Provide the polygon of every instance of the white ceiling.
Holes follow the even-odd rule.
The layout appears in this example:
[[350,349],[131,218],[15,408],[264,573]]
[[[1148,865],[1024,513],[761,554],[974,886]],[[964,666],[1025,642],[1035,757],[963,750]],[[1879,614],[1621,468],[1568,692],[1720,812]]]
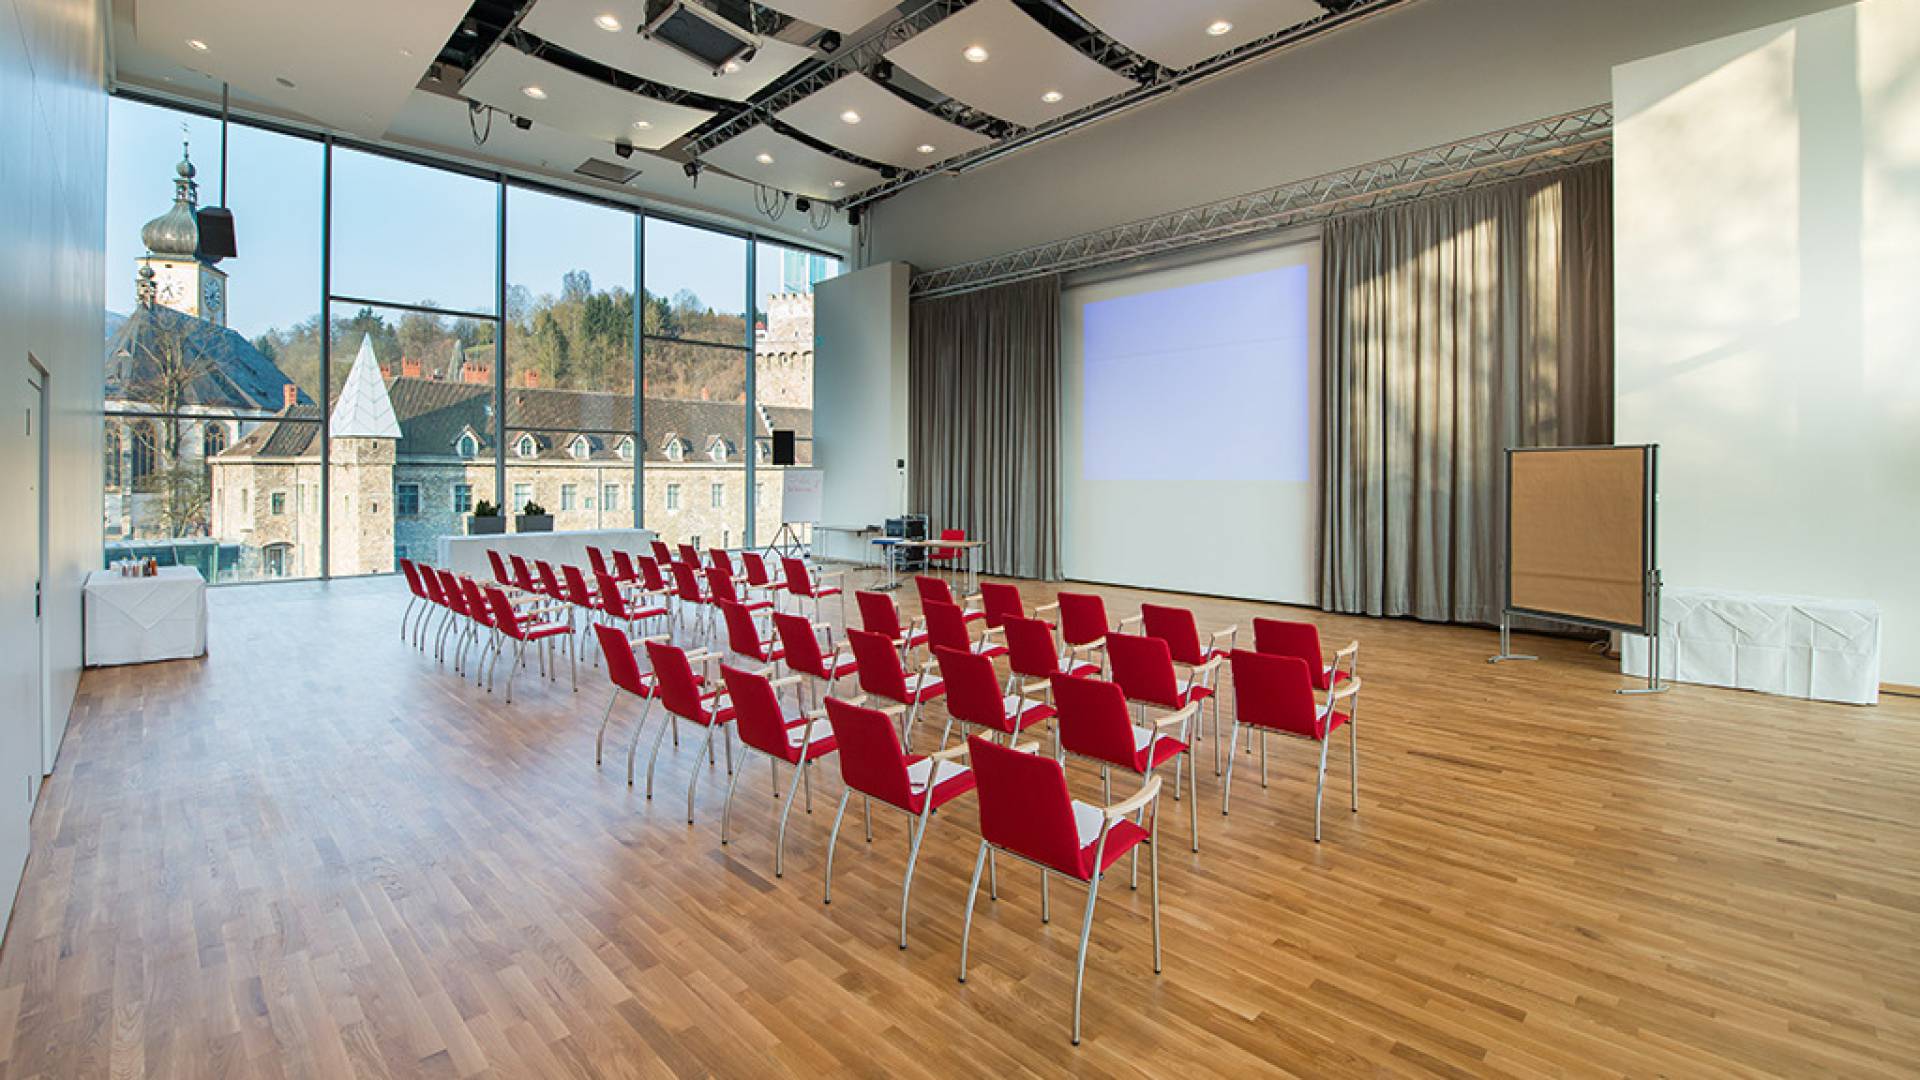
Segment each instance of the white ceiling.
[[[824,200],[843,198],[879,183],[882,179],[878,172],[834,158],[764,125],[758,125],[703,155],[702,159],[739,177],[783,190]],[[762,153],[773,159],[770,163],[757,160]],[[842,181],[843,187],[832,186],[835,180]]]
[[[1325,14],[1325,9],[1312,0],[1203,0],[1197,3],[1162,0],[1072,0],[1072,9],[1115,40],[1168,68],[1181,69],[1245,44]],[[1209,34],[1208,27],[1223,20],[1232,27],[1221,35]]]
[[[380,136],[406,103],[427,68],[468,10],[470,0],[333,0],[308,4],[259,0],[143,0],[133,11],[138,47],[159,60],[223,80],[250,97],[310,117],[336,129],[368,137]],[[205,51],[191,47],[189,39],[206,43]]]
[[900,0],[766,0],[766,6],[814,25],[833,29],[844,34],[860,29],[897,6]]
[[[1012,0],[979,0],[910,39],[886,54],[891,61],[935,89],[996,117],[1030,127],[1133,88],[1136,84],[1072,48],[1013,5]],[[989,59],[980,63],[969,61],[962,53],[973,45],[987,49]],[[1042,99],[1050,91],[1062,95],[1056,103]],[[1143,4],[1164,0],[1137,0]]]
[[[991,141],[988,137],[946,121],[910,103],[865,76],[856,74],[845,77],[776,114],[779,120],[815,138],[868,159],[908,168],[923,168],[950,156],[985,146]],[[850,112],[859,117],[858,123],[848,123],[844,115]],[[934,146],[932,153],[920,153],[920,146]]]
[[[588,58],[659,83],[715,97],[742,102],[814,54],[808,48],[765,37],[753,58],[741,63],[738,71],[717,73],[669,46],[634,32],[644,5],[632,0],[537,0],[520,23],[523,30]],[[594,22],[595,17],[610,14],[619,21],[620,29],[611,33]]]
[[[714,115],[710,112],[645,97],[587,77],[503,45],[493,50],[471,73],[461,88],[464,95],[503,111],[602,141],[610,154],[615,140],[626,137],[635,147],[657,151]],[[524,88],[537,86],[545,95],[544,99],[529,98]]]

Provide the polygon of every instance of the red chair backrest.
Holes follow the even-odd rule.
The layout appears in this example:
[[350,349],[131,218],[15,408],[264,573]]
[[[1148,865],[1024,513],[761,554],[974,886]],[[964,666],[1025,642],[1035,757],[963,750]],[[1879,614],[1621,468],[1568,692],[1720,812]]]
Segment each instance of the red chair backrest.
[[406,579],[411,593],[418,598],[425,599],[427,595],[421,582],[415,564],[404,557],[398,560],[401,569]]
[[632,559],[625,550],[615,549],[613,553],[613,560],[616,576],[621,580],[634,580],[638,575]]
[[517,639],[524,639],[524,629],[513,606],[508,600],[503,590],[495,586],[488,586],[485,590],[485,595],[493,616],[493,627],[506,636]]
[[934,652],[945,691],[946,708],[953,717],[964,722],[1006,732],[1016,730],[1007,714],[992,660],[971,652],[937,647]]
[[923,603],[922,612],[924,618],[929,645],[934,649],[944,648],[969,652],[973,649],[963,610],[950,603],[928,601]]
[[701,565],[697,550],[692,544],[683,542],[677,545],[677,550],[679,557],[677,561],[696,569]]
[[653,540],[650,545],[654,560],[661,565],[671,565],[674,561],[671,551],[663,541]]
[[467,613],[466,600],[460,576],[450,571],[440,571],[439,575],[444,604],[454,613],[463,615]]
[[862,627],[866,631],[883,635],[897,642],[904,638],[904,630],[900,621],[898,609],[891,597],[883,593],[863,590],[855,594]]
[[941,578],[924,575],[916,575],[914,579],[917,591],[923,605],[935,603],[958,605],[946,581]]
[[977,736],[969,738],[970,758],[975,777],[982,835],[988,842],[1076,878],[1088,878],[1087,855],[1081,847],[1063,766],[1051,757],[1000,746]]
[[696,567],[680,562],[671,563],[675,595],[684,602],[705,603],[707,598],[703,595]]
[[797,595],[813,597],[813,588],[810,576],[804,562],[800,558],[783,557],[782,562],[783,570],[789,591]]
[[444,594],[437,573],[432,567],[421,565],[419,569],[421,584],[429,601],[437,606],[445,606]]
[[[934,549],[929,553],[932,558],[947,560],[959,558],[960,548],[939,547]],[[939,539],[944,540],[963,540],[967,538],[964,530],[952,528],[942,529]]]
[[572,604],[590,607],[595,606],[594,592],[590,589],[580,568],[571,564],[565,564],[561,567],[566,600]]
[[1253,651],[1264,654],[1296,657],[1308,667],[1312,688],[1324,691],[1328,689],[1322,650],[1317,626],[1313,623],[1255,617],[1252,621],[1254,638]]
[[602,653],[606,660],[609,677],[615,686],[630,693],[646,697],[650,692],[632,649],[631,642],[620,629],[608,623],[596,623],[594,627]]
[[717,603],[722,602],[741,603],[730,569],[726,567],[713,566],[706,573],[708,590],[712,600]]
[[539,586],[533,577],[530,569],[525,559],[518,554],[510,555],[513,577],[513,584],[526,592],[539,592]]
[[829,677],[826,668],[827,658],[809,621],[800,614],[788,612],[776,612],[773,617],[776,630],[785,654],[784,659],[791,670],[823,679]]
[[630,619],[634,617],[627,605],[618,581],[613,575],[599,570],[595,575],[599,596],[599,607],[609,615],[617,619]]
[[907,772],[908,759],[901,749],[897,728],[883,711],[828,697],[826,704],[828,719],[835,738],[843,781],[848,787],[902,809],[911,809],[914,801]]
[[1060,664],[1052,626],[1044,621],[1030,618],[1008,618],[1002,626],[1008,650],[1009,667],[1014,674],[1028,678],[1048,678],[1060,672]]
[[859,682],[862,691],[882,697],[894,702],[905,704],[911,701],[904,670],[893,642],[882,635],[852,628],[846,631],[858,669]]
[[1167,708],[1179,708],[1178,680],[1166,642],[1158,639],[1129,634],[1109,633],[1105,641],[1113,679],[1129,699]]
[[645,589],[657,592],[664,591],[668,588],[667,582],[661,569],[662,562],[642,555],[637,561]]
[[588,544],[585,548],[592,571],[597,574],[603,574],[608,572],[608,566],[602,551],[594,546]]
[[782,711],[770,680],[763,675],[722,664],[721,671],[741,741],[749,746],[775,756],[785,758],[790,749],[786,732],[787,717]]
[[1317,739],[1323,737],[1308,664],[1299,658],[1236,649],[1231,655],[1230,666],[1234,683],[1235,714],[1241,723]]
[[724,617],[728,634],[728,647],[732,652],[764,662],[770,662],[751,611],[736,600],[721,599],[716,601]]
[[513,580],[510,574],[505,561],[499,552],[493,549],[487,549],[487,554],[495,582],[499,584],[513,584]]
[[566,600],[568,596],[563,589],[551,563],[545,560],[535,560],[535,565],[543,593],[555,599]]
[[980,586],[987,625],[991,627],[1002,627],[1010,620],[1026,618],[1027,614],[1018,586],[1004,583],[982,582]]
[[1145,636],[1158,639],[1166,643],[1172,659],[1180,663],[1192,665],[1203,663],[1205,656],[1194,614],[1188,609],[1143,602],[1141,607],[1142,619],[1142,632]]
[[732,560],[723,548],[713,547],[708,550],[708,562],[709,568],[723,571],[732,574]]
[[1064,641],[1070,645],[1082,645],[1099,639],[1111,631],[1103,601],[1098,595],[1067,592],[1060,592],[1057,597],[1061,619],[1061,630]]
[[743,551],[742,556],[746,579],[749,585],[758,588],[772,585],[772,579],[760,554],[752,551]]
[[494,624],[493,616],[479,584],[474,579],[462,577],[459,580],[465,601],[465,614],[479,625],[491,628]]
[[680,717],[704,723],[708,718],[699,683],[684,649],[666,642],[648,640],[646,644],[651,669],[661,704],[669,711]]
[[1138,757],[1133,724],[1125,694],[1117,684],[1103,680],[1055,675],[1051,681],[1053,702],[1058,718],[1060,745],[1064,750],[1103,761],[1132,767]]

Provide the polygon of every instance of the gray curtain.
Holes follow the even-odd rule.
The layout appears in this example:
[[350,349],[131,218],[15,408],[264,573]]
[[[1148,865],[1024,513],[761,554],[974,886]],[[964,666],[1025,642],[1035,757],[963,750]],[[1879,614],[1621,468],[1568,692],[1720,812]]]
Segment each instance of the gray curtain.
[[1503,449],[1508,446],[1604,444],[1612,437],[1611,165],[1601,162],[1329,222],[1324,238],[1324,515],[1321,550],[1322,606],[1331,611],[1479,623],[1498,621],[1504,577]]
[[988,543],[979,563],[990,574],[1057,580],[1060,556],[1059,427],[1060,288],[1057,276],[911,304],[908,420],[910,509],[927,514],[932,529],[959,528]]

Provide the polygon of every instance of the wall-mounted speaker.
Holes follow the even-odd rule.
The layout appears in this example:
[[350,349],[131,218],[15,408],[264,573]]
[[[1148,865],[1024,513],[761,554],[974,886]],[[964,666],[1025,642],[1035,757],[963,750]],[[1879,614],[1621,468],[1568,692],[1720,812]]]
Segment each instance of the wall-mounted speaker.
[[230,210],[223,207],[206,207],[198,210],[196,216],[199,239],[199,254],[210,262],[237,256],[234,220]]
[[796,464],[796,433],[790,429],[774,429],[772,433],[772,464],[790,466]]

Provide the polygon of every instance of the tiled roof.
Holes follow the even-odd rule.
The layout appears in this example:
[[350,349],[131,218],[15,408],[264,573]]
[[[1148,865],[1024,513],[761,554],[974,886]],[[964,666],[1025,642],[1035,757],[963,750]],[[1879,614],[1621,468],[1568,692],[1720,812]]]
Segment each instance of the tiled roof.
[[[238,410],[278,412],[284,405],[284,388],[292,380],[268,358],[237,332],[158,304],[141,304],[125,319],[109,318],[105,368],[106,400],[151,401],[156,392],[151,388],[160,376],[159,362],[154,354],[156,339],[177,337],[196,373],[187,387],[182,405]],[[302,392],[298,400],[307,404],[312,400]]]

